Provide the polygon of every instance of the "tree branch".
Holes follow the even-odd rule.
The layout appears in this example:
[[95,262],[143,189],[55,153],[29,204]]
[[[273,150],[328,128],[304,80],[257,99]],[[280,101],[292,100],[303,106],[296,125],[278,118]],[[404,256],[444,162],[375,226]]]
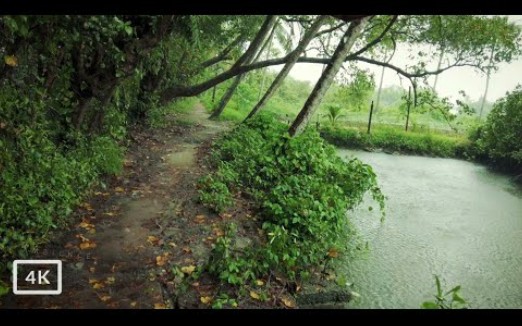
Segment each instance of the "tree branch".
[[264,41],[265,38],[276,22],[277,16],[273,15],[268,15],[266,18],[257,34],[250,44],[248,48],[242,56],[234,63],[233,67],[237,67],[242,65],[253,57],[259,48],[259,44]]
[[327,29],[319,31],[316,35],[317,36],[324,35],[322,34],[327,34],[339,29],[340,28],[347,25],[346,24],[345,22],[344,22],[337,25]]
[[242,39],[243,35],[240,35],[233,41],[216,56],[206,61],[201,64],[202,68],[203,69],[207,68],[211,66],[228,58],[228,54],[232,51],[232,49],[240,43]]
[[[414,73],[407,72],[407,71],[389,63],[377,61],[377,60],[366,58],[367,57],[349,55],[345,61],[349,61],[353,60],[365,62],[371,64],[382,66],[389,68],[404,76],[404,77],[411,78],[425,77],[426,76],[439,74],[451,68],[456,67],[460,67],[469,66],[477,68],[476,65],[465,63],[455,63],[439,69],[431,71],[425,71]],[[324,64],[324,62],[317,62],[317,59],[324,60],[319,58],[306,58],[309,59],[313,59],[314,63],[320,63]],[[309,60],[303,62],[309,62]]]
[[373,40],[365,45],[365,46],[354,53],[350,55],[352,56],[356,56],[361,54],[368,50],[372,47],[378,43],[382,41],[382,40],[386,34],[390,29],[395,22],[397,21],[398,15],[394,15],[390,21],[385,28],[378,37]]

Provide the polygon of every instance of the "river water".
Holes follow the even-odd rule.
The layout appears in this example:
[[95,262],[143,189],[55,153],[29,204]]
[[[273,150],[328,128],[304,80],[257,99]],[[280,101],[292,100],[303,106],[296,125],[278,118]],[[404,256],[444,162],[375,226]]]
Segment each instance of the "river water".
[[506,177],[488,171],[484,166],[459,160],[395,155],[347,150],[339,150],[340,155],[348,159],[354,156],[371,165],[376,173],[382,190],[387,197],[387,215],[384,224],[380,223],[378,210],[368,211],[368,205],[378,206],[368,199],[354,211],[349,213],[363,240],[368,242],[370,249],[355,259],[346,262],[342,271],[353,284],[353,289],[362,296],[349,304],[351,308],[419,308],[422,302],[433,299],[435,293],[434,274],[440,275],[445,289],[458,285],[462,286],[461,294],[472,308],[522,308],[522,191]]

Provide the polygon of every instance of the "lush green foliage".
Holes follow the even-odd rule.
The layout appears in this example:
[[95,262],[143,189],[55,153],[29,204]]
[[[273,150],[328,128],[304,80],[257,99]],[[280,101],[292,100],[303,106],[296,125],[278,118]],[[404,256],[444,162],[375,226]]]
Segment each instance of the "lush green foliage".
[[[224,120],[240,122],[245,118],[267,89],[277,74],[269,70],[263,70],[250,73],[243,80],[228,104],[224,112],[221,114],[220,119]],[[307,82],[295,80],[291,77],[287,77],[282,85],[267,104],[263,111],[271,113],[283,119],[290,120],[297,114],[297,109],[303,105],[311,90],[311,85]],[[213,89],[203,93],[200,97],[202,102],[209,111],[218,105],[220,99],[229,85],[229,81],[217,86],[215,96],[214,102],[212,102]],[[261,88],[264,84],[264,89]]]
[[374,199],[378,201],[384,214],[384,198],[377,186],[375,174],[370,167],[356,159],[346,163],[337,155],[334,147],[324,143],[317,132],[310,129],[298,137],[290,138],[286,131],[286,125],[276,121],[271,116],[260,114],[260,116],[238,127],[215,144],[211,159],[217,170],[211,175],[202,179],[200,183],[201,200],[220,212],[231,205],[233,197],[242,194],[253,202],[262,233],[257,245],[238,250],[234,245],[234,226],[230,227],[225,237],[220,238],[214,249],[214,258],[210,264],[210,271],[226,282],[237,285],[267,274],[271,271],[292,278],[306,275],[310,268],[324,263],[344,246],[343,237],[350,231],[346,210],[359,204],[367,191],[371,192]]
[[503,98],[496,102],[483,127],[477,131],[477,146],[487,155],[487,159],[495,166],[517,173],[522,173],[522,87],[518,86],[514,91],[509,93]]
[[[165,114],[172,111],[170,106],[160,106],[158,102],[161,91],[173,85],[190,83],[202,71],[201,62],[209,59],[239,35],[247,39],[255,30],[261,17],[227,16],[1,16],[0,21],[1,60],[0,65],[0,212],[0,258],[12,257],[23,258],[47,238],[51,230],[66,223],[69,214],[85,192],[103,174],[114,174],[121,171],[127,125],[136,122],[145,122],[154,127],[160,125]],[[229,53],[233,57],[239,54],[238,48]]]
[[374,128],[369,136],[365,131],[356,128],[326,127],[321,130],[321,135],[330,142],[336,145],[357,148],[375,149],[380,148],[389,151],[394,151],[411,154],[417,154],[441,157],[465,157],[471,153],[468,153],[469,142],[461,137],[452,137],[428,133],[424,133],[406,132],[403,130],[387,127]]
[[334,127],[335,127],[337,121],[342,115],[342,109],[340,106],[334,105],[328,105],[326,108],[327,112],[325,115],[328,119],[330,124]]
[[442,288],[441,283],[439,277],[435,275],[436,292],[435,297],[435,301],[427,301],[422,303],[421,308],[428,309],[452,309],[467,308],[467,302],[462,297],[460,293],[461,287],[460,285],[456,286],[448,291],[444,292]]

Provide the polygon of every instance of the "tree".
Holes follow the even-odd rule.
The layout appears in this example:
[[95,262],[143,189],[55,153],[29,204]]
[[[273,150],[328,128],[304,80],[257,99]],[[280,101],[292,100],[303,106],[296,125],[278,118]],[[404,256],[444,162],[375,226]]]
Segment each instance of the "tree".
[[337,103],[342,106],[348,106],[353,111],[360,111],[363,107],[366,108],[370,98],[374,92],[375,87],[375,83],[371,75],[368,75],[367,72],[356,68],[351,75],[351,79],[348,81],[344,81],[336,90],[333,97],[335,98]]
[[320,103],[324,95],[332,83],[335,76],[341,67],[344,61],[358,37],[370,18],[366,17],[359,20],[353,21],[339,43],[332,57],[332,59],[322,74],[303,107],[289,129],[290,136],[294,136],[300,133],[306,125]]
[[325,21],[327,16],[319,16],[307,30],[304,35],[303,39],[299,43],[295,49],[287,56],[287,60],[285,65],[272,83],[271,85],[259,102],[256,104],[245,120],[247,120],[254,116],[266,103],[273,95],[282,83],[299,58]]
[[[437,75],[449,69],[457,67],[470,66],[482,71],[487,67],[497,68],[499,62],[508,62],[520,54],[520,28],[504,19],[497,17],[463,16],[448,16],[443,20],[436,16],[403,16],[399,18],[395,16],[390,20],[383,16],[375,16],[356,41],[358,49],[345,57],[345,61],[356,62],[363,62],[391,69],[410,80],[413,87],[414,100],[416,104],[418,79],[424,79],[432,75]],[[177,97],[196,95],[228,79],[249,71],[274,65],[285,64],[291,56],[287,55],[280,58],[276,58],[245,65],[234,66],[220,74],[196,85],[178,85],[165,90],[162,95],[162,100],[166,102]],[[400,43],[409,45],[411,49],[427,46],[435,47],[443,45],[445,61],[445,65],[435,70],[427,70],[427,62],[431,59],[425,51],[411,53],[410,57],[414,64],[400,67],[389,62],[382,62],[377,55],[385,49],[395,49]],[[300,56],[296,62],[327,64],[332,63],[332,58]],[[484,50],[490,48],[494,39],[498,39],[493,62],[488,63],[489,56],[483,57]],[[441,29],[451,30],[451,32],[440,33]],[[329,53],[328,48],[323,53]]]
[[[266,40],[267,36],[275,27],[275,25],[278,16],[268,15],[265,20],[259,31],[254,39],[250,44],[246,52],[234,63],[233,67],[238,67],[249,64],[263,52],[263,42],[267,43],[270,40]],[[213,111],[210,118],[217,118],[222,112],[231,98],[243,78],[244,74],[240,74],[235,79],[232,84],[227,90],[220,101],[217,107]]]

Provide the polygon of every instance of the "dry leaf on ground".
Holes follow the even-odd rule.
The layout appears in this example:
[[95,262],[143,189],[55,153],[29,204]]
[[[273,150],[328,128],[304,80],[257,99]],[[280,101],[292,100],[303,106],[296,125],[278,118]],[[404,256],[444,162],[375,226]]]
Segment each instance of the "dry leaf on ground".
[[250,291],[250,297],[256,300],[260,300],[260,298],[259,294],[254,291]]
[[208,304],[212,301],[212,297],[208,296],[202,296],[204,297],[200,297],[200,301],[204,304]]

